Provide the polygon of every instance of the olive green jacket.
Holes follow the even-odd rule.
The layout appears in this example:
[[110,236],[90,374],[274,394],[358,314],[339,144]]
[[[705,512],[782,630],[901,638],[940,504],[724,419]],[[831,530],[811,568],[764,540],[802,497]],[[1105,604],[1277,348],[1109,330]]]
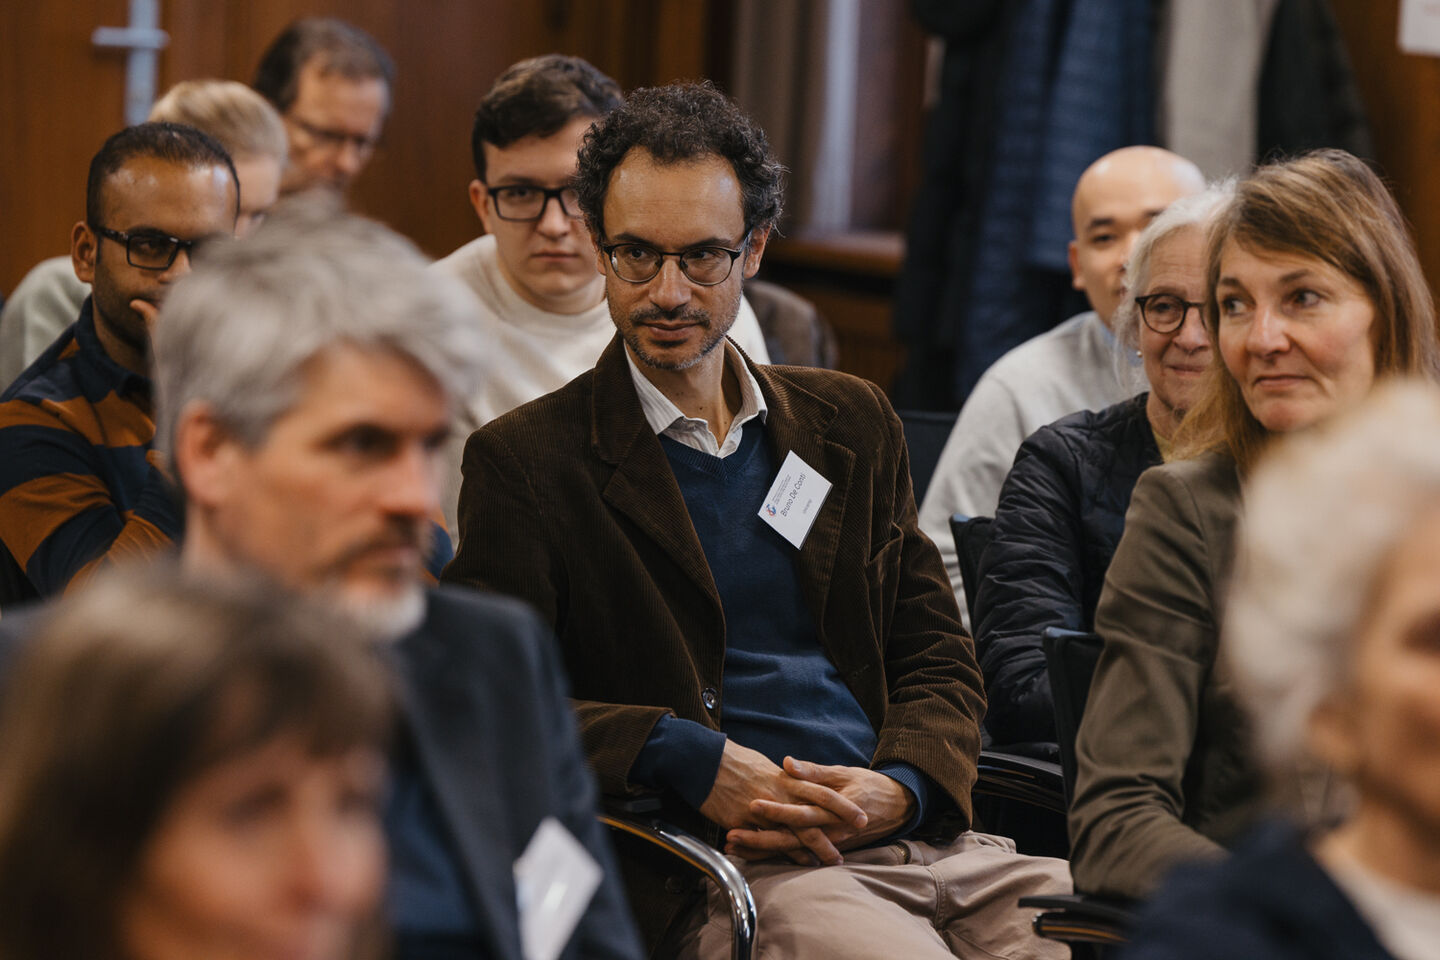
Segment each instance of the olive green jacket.
[[1215,455],[1153,467],[1139,478],[1127,513],[1125,530],[1107,574],[1094,625],[1104,642],[1077,739],[1077,783],[1069,820],[1075,887],[1088,892],[1134,897],[1148,896],[1169,867],[1180,861],[1217,857],[1254,816],[1262,785],[1251,756],[1247,728],[1224,669],[1215,662],[1224,589],[1233,562],[1241,483],[1230,458]]

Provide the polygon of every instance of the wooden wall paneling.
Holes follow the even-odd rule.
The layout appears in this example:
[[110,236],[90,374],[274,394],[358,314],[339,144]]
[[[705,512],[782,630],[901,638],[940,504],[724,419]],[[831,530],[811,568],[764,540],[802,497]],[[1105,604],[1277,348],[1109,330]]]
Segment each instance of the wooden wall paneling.
[[676,3],[665,0],[653,0],[655,38],[652,47],[656,52],[653,82],[666,82],[679,79],[704,79],[709,47],[707,31],[710,26],[708,4],[699,2]]
[[852,228],[901,231],[918,177],[924,65],[925,37],[903,0],[871,0],[860,5],[860,46],[858,66],[857,126],[853,167]]
[[1345,41],[1355,76],[1368,113],[1379,165],[1390,180],[1400,206],[1413,225],[1422,264],[1433,291],[1440,280],[1440,176],[1435,171],[1440,152],[1440,58],[1402,53],[1398,46],[1398,1],[1330,0]]
[[903,248],[899,235],[888,231],[868,231],[800,238],[773,238],[768,245],[759,278],[777,283],[812,301],[835,332],[839,350],[838,369],[873,381],[889,392],[903,360],[903,349],[893,336],[893,293]]
[[531,35],[542,30],[543,8],[522,9],[513,4],[442,3],[432,0],[402,6],[392,0],[373,0],[385,22],[375,30],[398,64],[395,99],[383,146],[355,189],[355,203],[415,240],[430,256],[443,256],[482,232],[467,196],[467,187],[474,174],[469,145],[474,108],[495,77],[516,58],[508,55],[515,45],[530,46]]
[[6,144],[0,151],[0,222],[4,227],[4,242],[0,244],[0,292],[9,292],[39,260],[68,252],[71,226],[84,216],[85,183],[90,157],[123,122],[125,58],[119,52],[94,50],[89,39],[96,26],[125,24],[129,17],[127,0],[73,0],[65,4],[21,2],[0,4],[0,79],[0,128],[5,131]]
[[[627,87],[705,75],[718,45],[712,31],[727,22],[708,0],[512,0],[458,3],[428,0],[161,0],[162,25],[173,38],[160,60],[159,90],[185,78],[220,77],[248,82],[265,47],[290,21],[306,15],[338,15],[372,33],[395,57],[398,73],[391,114],[382,148],[352,190],[356,208],[391,224],[433,255],[444,255],[481,231],[465,193],[473,172],[468,134],[475,104],[499,72],[515,60],[555,50],[587,57]],[[0,30],[8,55],[0,60],[0,120],[12,135],[0,159],[0,213],[11,233],[0,249],[0,291],[11,289],[35,261],[67,250],[70,225],[83,213],[83,183],[89,157],[123,121],[124,57],[91,50],[88,37],[96,25],[126,23],[127,0],[37,0],[0,5]]]

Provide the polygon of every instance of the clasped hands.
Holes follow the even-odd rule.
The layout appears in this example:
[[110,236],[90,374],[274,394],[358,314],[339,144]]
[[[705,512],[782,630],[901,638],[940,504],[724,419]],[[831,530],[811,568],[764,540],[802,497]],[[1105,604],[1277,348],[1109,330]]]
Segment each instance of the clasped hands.
[[782,769],[759,752],[727,740],[715,782],[699,812],[726,830],[724,851],[753,861],[783,855],[803,865],[837,864],[843,862],[843,851],[859,847],[895,832],[913,816],[916,802],[911,792],[892,778],[864,767],[815,764],[786,757]]

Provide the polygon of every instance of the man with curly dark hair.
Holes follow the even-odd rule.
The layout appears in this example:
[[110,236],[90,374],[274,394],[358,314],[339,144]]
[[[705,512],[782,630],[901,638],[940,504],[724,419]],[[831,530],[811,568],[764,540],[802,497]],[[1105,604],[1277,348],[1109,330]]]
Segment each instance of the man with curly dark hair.
[[[460,549],[445,578],[520,596],[539,609],[560,637],[588,757],[606,793],[658,792],[669,816],[722,848],[740,863],[759,907],[758,954],[770,957],[1065,956],[1065,947],[1036,940],[1015,897],[1070,887],[1063,861],[1018,856],[1009,841],[968,831],[983,699],[980,676],[936,549],[918,530],[901,425],[879,387],[841,373],[749,363],[726,336],[738,313],[742,280],[755,274],[782,207],[782,172],[761,129],[709,83],[641,90],[590,129],[581,148],[575,189],[598,253],[616,336],[591,372],[475,432],[467,443],[459,515]],[[653,949],[684,957],[728,956],[729,912],[636,851],[622,850],[634,908]]]
[[[496,79],[476,110],[470,139],[476,177],[468,185],[468,197],[485,232],[437,262],[433,270],[464,280],[480,302],[473,322],[491,344],[492,362],[488,376],[461,409],[460,430],[447,449],[444,502],[449,529],[455,535],[463,442],[470,432],[524,403],[557,389],[592,367],[615,332],[605,302],[605,282],[571,182],[583,136],[594,122],[624,102],[619,84],[582,58],[548,53],[512,64]],[[750,359],[769,363],[765,340],[754,311],[744,300],[731,335]]]

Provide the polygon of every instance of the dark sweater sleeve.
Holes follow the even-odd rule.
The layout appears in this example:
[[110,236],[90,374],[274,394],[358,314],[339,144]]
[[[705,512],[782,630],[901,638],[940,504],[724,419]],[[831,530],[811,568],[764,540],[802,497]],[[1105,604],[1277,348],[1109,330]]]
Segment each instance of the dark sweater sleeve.
[[1053,699],[1042,646],[1042,632],[1049,626],[1080,630],[1085,627],[1082,535],[1076,486],[1078,473],[1074,457],[1061,435],[1046,426],[1025,441],[1003,486],[990,541],[982,557],[976,609],[977,654],[984,675],[989,703],[986,724],[997,743],[1054,742]]
[[630,771],[630,779],[635,783],[648,788],[673,790],[684,802],[697,811],[709,795],[717,775],[727,738],[725,734],[698,723],[671,716],[664,716],[656,723]]

